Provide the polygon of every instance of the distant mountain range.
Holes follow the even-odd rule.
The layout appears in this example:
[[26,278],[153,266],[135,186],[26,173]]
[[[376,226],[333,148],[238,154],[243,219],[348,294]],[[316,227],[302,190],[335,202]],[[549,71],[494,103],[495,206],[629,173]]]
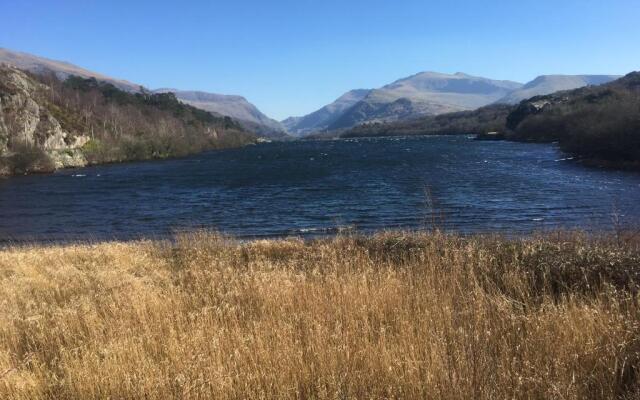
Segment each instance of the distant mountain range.
[[268,117],[264,114],[254,105],[241,96],[235,95],[226,95],[197,91],[187,91],[175,89],[156,89],[153,93],[173,92],[180,101],[198,108],[217,114],[225,116],[229,116],[239,121],[248,129],[260,135],[273,137],[286,136],[285,129],[281,123]]
[[534,96],[548,94],[561,90],[567,90],[609,82],[619,77],[611,75],[552,75],[540,76],[526,84],[509,81],[502,81],[473,76],[462,73],[446,74],[431,72],[424,72],[397,81],[379,89],[350,91],[332,103],[311,114],[301,117],[292,117],[281,122],[293,136],[303,136],[313,133],[346,129],[365,123],[386,123],[398,121],[407,121],[422,117],[445,114],[453,112],[474,110],[492,104],[514,104]]
[[[235,118],[246,129],[261,135],[275,138],[290,135],[298,137],[320,132],[346,130],[365,123],[390,123],[398,121],[409,121],[424,117],[477,109],[492,104],[516,104],[533,96],[546,95],[562,90],[569,90],[591,85],[598,85],[620,78],[612,75],[542,75],[527,84],[473,76],[462,73],[446,74],[435,72],[422,72],[376,89],[358,89],[347,92],[331,103],[305,116],[288,118],[280,122],[271,119],[243,97],[239,96],[173,89],[159,89],[152,92],[174,92],[180,101],[215,114]],[[142,90],[140,85],[124,80],[114,78],[67,63],[0,48],[0,63],[7,63],[34,73],[54,72],[61,80],[73,74],[85,78],[91,77],[110,83],[125,91],[136,92]]]
[[287,130],[287,131],[298,136],[306,135],[305,134],[327,129],[335,123],[342,115],[359,102],[366,98],[371,91],[367,89],[358,89],[347,92],[332,103],[314,112],[303,117],[291,117],[281,122]]
[[[174,89],[158,89],[151,92],[165,92],[170,91],[174,92],[179,100],[198,108],[223,116],[228,116],[237,120],[242,124],[244,128],[263,136],[274,137],[286,136],[284,127],[278,122],[267,117],[243,97],[194,91],[185,91]],[[87,78],[93,77],[100,81],[108,82],[120,89],[130,92],[137,92],[141,91],[141,85],[124,80],[114,78],[92,71],[77,66],[66,62],[53,60],[25,53],[0,48],[0,63],[7,63],[20,69],[39,74],[53,72],[60,80],[72,75]]]
[[[518,82],[501,81],[467,75],[462,73],[448,74],[433,72],[423,72],[397,81],[378,89],[353,91],[346,93],[333,103],[305,117],[289,119],[282,122],[290,133],[298,136],[315,131],[343,129],[367,122],[388,122],[430,115],[473,109],[495,102],[523,85]],[[315,118],[319,115],[325,116],[325,118]]]
[[614,75],[544,75],[536,78],[532,81],[528,83],[499,100],[499,103],[510,104],[516,104],[522,101],[536,96],[545,95],[564,90],[570,90],[592,85],[599,85],[610,82],[621,77]]
[[[556,142],[560,148],[576,159],[588,164],[626,169],[640,170],[640,72],[633,72],[610,82],[610,76],[582,77],[543,77],[533,80],[540,85],[527,85],[527,97],[543,90],[554,92],[546,95],[536,95],[515,104],[496,103],[474,110],[427,116],[411,120],[362,124],[346,130],[318,133],[313,137],[322,138],[340,137],[344,138],[386,136],[475,134],[479,140],[510,140],[528,142]],[[556,84],[565,86],[568,82],[582,86],[575,89],[555,91]],[[607,83],[595,85],[599,80]]]

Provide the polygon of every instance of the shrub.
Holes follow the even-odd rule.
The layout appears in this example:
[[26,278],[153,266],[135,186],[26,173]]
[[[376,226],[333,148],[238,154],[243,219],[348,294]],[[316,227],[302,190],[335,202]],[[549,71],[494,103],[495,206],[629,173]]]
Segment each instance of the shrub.
[[5,158],[5,162],[9,170],[12,174],[20,174],[50,172],[55,171],[55,164],[48,154],[38,146],[30,144],[17,144],[10,147],[9,155]]

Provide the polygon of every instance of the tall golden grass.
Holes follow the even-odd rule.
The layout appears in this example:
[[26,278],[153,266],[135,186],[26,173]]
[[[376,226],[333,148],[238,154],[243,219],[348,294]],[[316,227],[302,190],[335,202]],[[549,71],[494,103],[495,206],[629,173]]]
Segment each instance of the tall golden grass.
[[638,398],[640,386],[640,325],[639,298],[635,284],[640,276],[640,251],[637,241],[589,238],[577,233],[513,239],[484,236],[463,237],[438,233],[384,233],[372,236],[350,236],[304,242],[296,239],[242,242],[203,232],[177,236],[173,241],[8,247],[0,251],[0,399],[96,399],[100,398],[191,399],[252,399],[259,398],[346,399],[411,398],[430,399],[591,399]]

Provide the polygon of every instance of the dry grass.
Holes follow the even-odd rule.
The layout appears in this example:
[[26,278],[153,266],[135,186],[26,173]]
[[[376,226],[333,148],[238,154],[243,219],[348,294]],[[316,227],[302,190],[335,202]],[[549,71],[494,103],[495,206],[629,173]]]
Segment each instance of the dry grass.
[[212,234],[198,233],[176,237],[176,241],[17,247],[0,250],[0,399],[182,398],[223,399],[268,398],[371,399],[383,398],[463,399],[550,398],[562,399],[637,398],[640,385],[640,309],[636,285],[640,272],[639,243],[587,238],[575,233],[514,240],[478,236],[467,238],[439,234],[381,234],[371,237],[341,237],[311,242],[296,240],[237,242]]

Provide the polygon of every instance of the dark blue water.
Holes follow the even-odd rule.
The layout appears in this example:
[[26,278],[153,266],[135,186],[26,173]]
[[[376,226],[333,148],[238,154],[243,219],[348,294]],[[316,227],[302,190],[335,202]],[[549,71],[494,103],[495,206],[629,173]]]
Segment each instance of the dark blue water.
[[473,141],[463,136],[457,136],[263,144],[240,149],[213,152],[176,160],[112,165],[62,171],[52,175],[20,177],[0,180],[0,240],[37,240],[124,238],[165,235],[177,230],[207,227],[242,237],[323,234],[345,226],[365,231],[387,228],[419,228],[437,222],[442,228],[463,232],[491,231],[522,233],[543,229],[580,227],[589,229],[612,228],[614,218],[625,224],[640,221],[640,174],[590,169],[569,160],[552,145]]

